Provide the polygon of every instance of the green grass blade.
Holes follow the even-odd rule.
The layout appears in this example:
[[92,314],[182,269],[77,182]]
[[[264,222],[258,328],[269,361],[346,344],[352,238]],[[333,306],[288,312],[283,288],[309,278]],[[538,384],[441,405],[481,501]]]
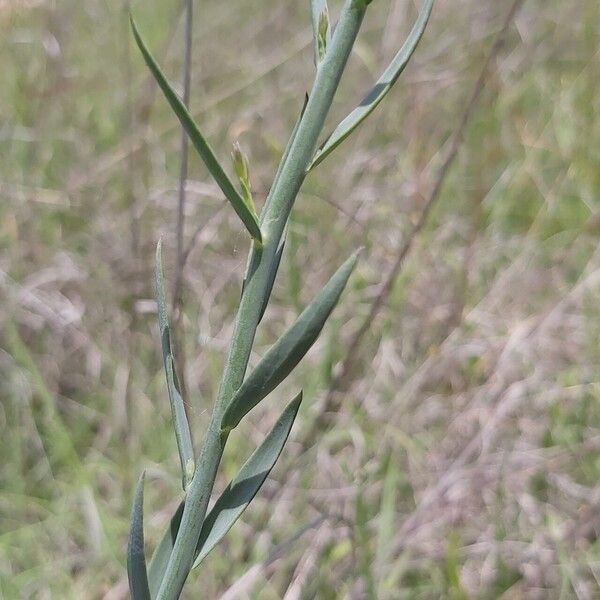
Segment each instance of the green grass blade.
[[331,29],[329,19],[329,14],[327,0],[311,0],[311,16],[313,32],[314,56],[315,67],[318,66],[324,56],[325,51],[331,40]]
[[404,44],[372,88],[357,107],[345,118],[339,124],[317,152],[308,168],[308,172],[319,164],[357,128],[371,113],[387,94],[405,68],[414,52],[424,32],[434,4],[435,0],[425,0],[414,26]]
[[127,563],[128,577],[131,596],[133,600],[151,600],[149,589],[148,579],[144,554],[143,513],[143,497],[144,473],[142,473],[135,490],[134,499],[131,516],[131,521],[128,545],[127,558]]
[[194,474],[195,468],[195,462],[191,434],[177,376],[175,370],[170,339],[170,331],[169,327],[162,256],[162,242],[159,240],[156,251],[155,278],[155,290],[158,309],[158,316],[164,367],[166,375],[168,392],[182,471],[182,480],[183,488],[186,489]]
[[151,597],[155,598],[159,590],[176,539],[180,524],[184,506],[183,500],[179,505],[169,524],[169,526],[163,535],[152,556],[148,569],[148,578]]
[[221,424],[221,430],[226,431],[235,428],[245,415],[285,379],[311,347],[317,338],[330,314],[337,303],[355,265],[357,260],[358,252],[355,252],[336,272],[293,324],[267,352],[263,358],[237,391],[225,412]]
[[218,499],[204,521],[198,545],[196,550],[197,555],[193,567],[198,566],[201,562],[225,535],[245,510],[264,482],[280,455],[289,435],[302,399],[301,391],[287,407],[262,443],[243,466]]
[[253,238],[257,240],[262,241],[257,215],[238,192],[218,161],[212,149],[199,130],[193,118],[183,102],[172,88],[143,40],[131,15],[130,16],[131,26],[136,43],[146,63],[173,110],[207,168],[224,194],[231,204]]

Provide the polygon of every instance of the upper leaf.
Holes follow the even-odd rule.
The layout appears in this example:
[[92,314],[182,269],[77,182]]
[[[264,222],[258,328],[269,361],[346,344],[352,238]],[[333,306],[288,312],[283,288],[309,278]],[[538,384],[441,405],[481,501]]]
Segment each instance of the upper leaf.
[[425,30],[435,0],[425,0],[414,26],[404,44],[372,88],[357,107],[345,118],[338,125],[317,152],[307,170],[310,171],[320,163],[359,126],[385,97],[407,65],[419,42]]
[[163,535],[152,556],[148,569],[148,574],[149,586],[152,598],[155,598],[160,588],[177,536],[184,508],[184,501],[182,501],[170,521],[169,526]]
[[194,474],[195,468],[195,462],[191,434],[175,368],[171,345],[168,318],[162,257],[162,241],[158,241],[156,252],[155,275],[155,290],[158,309],[158,317],[164,366],[171,409],[181,465],[183,488],[186,489]]
[[226,431],[235,428],[243,417],[279,384],[294,368],[314,343],[337,302],[356,263],[358,254],[356,251],[337,271],[292,325],[267,352],[263,358],[235,394],[224,414],[221,424],[221,429]]
[[148,582],[148,578],[144,553],[143,512],[143,496],[144,474],[143,472],[135,489],[134,499],[131,516],[131,523],[128,543],[127,560],[127,567],[130,592],[133,600],[151,600]]
[[247,205],[242,196],[238,193],[233,184],[221,166],[212,149],[199,130],[194,120],[185,105],[170,85],[142,38],[131,15],[130,17],[131,25],[135,40],[141,52],[146,63],[166,98],[182,125],[207,168],[227,198],[253,238],[262,242],[261,233],[256,213]]

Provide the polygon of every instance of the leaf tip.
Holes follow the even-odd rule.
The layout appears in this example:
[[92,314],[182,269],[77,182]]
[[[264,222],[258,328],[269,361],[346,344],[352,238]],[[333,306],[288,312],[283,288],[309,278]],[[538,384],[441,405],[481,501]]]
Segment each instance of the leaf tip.
[[289,406],[294,409],[294,413],[298,413],[297,412],[303,399],[303,390],[300,390],[296,397],[291,401]]
[[146,563],[144,553],[143,514],[143,498],[145,475],[145,471],[143,471],[136,486],[132,509],[127,555],[127,563],[128,577],[131,595],[134,600],[149,600],[150,596],[148,585],[148,581]]
[[129,10],[128,13],[130,25],[135,39],[137,44],[139,47],[143,46],[143,42],[141,39],[141,37],[138,29],[137,24],[133,16],[133,14],[131,10]]
[[340,267],[339,272],[343,272],[346,279],[349,278],[365,248],[364,246],[360,246],[347,258],[344,264]]
[[[296,417],[303,399],[303,390],[300,390],[299,392],[287,406],[285,410],[286,413],[291,413],[292,419],[292,423]],[[291,426],[290,429],[291,431]]]
[[146,474],[146,470],[144,469],[141,474],[136,485],[134,496],[134,511],[138,511],[142,513],[143,506],[144,490],[144,486]]

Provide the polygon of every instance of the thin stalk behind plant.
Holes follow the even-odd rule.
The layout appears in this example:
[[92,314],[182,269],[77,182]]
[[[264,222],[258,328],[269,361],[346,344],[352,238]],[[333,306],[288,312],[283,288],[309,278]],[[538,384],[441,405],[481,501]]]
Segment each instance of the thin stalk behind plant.
[[[198,459],[193,462],[193,451],[180,395],[175,394],[175,367],[172,349],[163,342],[167,380],[180,453],[186,497],[176,512],[153,557],[148,574],[142,553],[134,553],[135,569],[130,571],[130,586],[134,600],[177,600],[193,564],[197,565],[232,526],[259,489],[283,448],[301,401],[301,393],[290,404],[257,450],[242,468],[207,516],[207,508],[225,446],[232,432],[244,416],[287,377],[314,343],[345,287],[356,263],[356,253],[343,264],[290,328],[277,341],[246,379],[246,372],[257,328],[264,314],[281,259],[289,216],[307,173],[315,163],[318,140],[346,64],[361,26],[369,0],[346,0],[332,36],[330,30],[327,3],[321,0],[311,2],[314,37],[316,73],[312,88],[286,148],[259,219],[256,215],[252,201],[247,160],[238,148],[234,148],[234,167],[242,188],[242,195],[236,190],[184,105],[178,97],[150,53],[132,19],[134,38],[160,88],[190,137],[195,148],[250,233],[252,240],[240,302],[215,404]],[[397,60],[385,71],[387,86],[372,107],[389,91],[420,39],[425,24],[421,15],[416,36],[412,34],[402,62]],[[134,504],[130,545],[139,549],[142,518],[142,500],[139,492]],[[157,283],[162,338],[166,329],[164,303]],[[428,18],[433,0],[426,0],[423,10]],[[159,246],[157,257],[157,278],[162,277]],[[368,114],[361,114],[349,132],[344,133],[344,139]],[[195,464],[192,474],[186,467]]]
[[[182,327],[183,278],[186,260],[184,243],[186,197],[189,163],[189,139],[184,127],[182,125],[180,136],[180,159],[178,199],[176,222],[176,250],[175,271],[172,292],[172,304],[171,315],[173,323],[172,332],[175,341],[178,345],[180,360],[180,380],[181,393],[183,397],[187,396],[185,373],[185,345],[183,340]],[[183,96],[183,103],[189,111],[192,66],[193,16],[193,0],[184,0],[184,39],[182,76]]]

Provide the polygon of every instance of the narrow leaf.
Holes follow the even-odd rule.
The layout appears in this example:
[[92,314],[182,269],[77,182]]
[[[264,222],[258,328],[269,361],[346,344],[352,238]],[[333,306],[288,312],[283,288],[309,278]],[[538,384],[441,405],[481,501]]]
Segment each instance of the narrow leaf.
[[225,431],[235,428],[244,416],[286,378],[314,343],[337,302],[356,263],[358,252],[355,252],[336,272],[294,323],[267,352],[261,361],[235,394],[226,410],[221,423],[221,429]]
[[327,48],[331,39],[331,31],[329,19],[329,13],[327,4],[327,0],[311,0],[311,17],[313,30],[314,50],[314,58],[315,66],[318,66],[324,57]]
[[127,558],[127,565],[129,585],[131,596],[133,600],[151,600],[149,588],[144,551],[143,516],[143,496],[144,474],[143,472],[136,486],[131,516],[131,521],[128,545]]
[[148,578],[150,591],[152,598],[156,597],[163,579],[176,539],[184,508],[184,503],[182,500],[171,520],[168,528],[163,535],[152,556],[148,569]]
[[254,497],[264,482],[279,457],[288,437],[299,408],[302,398],[301,391],[287,407],[262,443],[243,466],[218,499],[204,521],[198,545],[196,549],[197,556],[193,566],[198,566],[201,562],[225,535],[240,516]]
[[[213,549],[240,516],[263,484],[276,462],[287,440],[297,413],[302,397],[301,392],[287,407],[262,443],[243,466],[237,475],[226,488],[206,517],[195,552],[195,567]],[[184,507],[184,500],[179,505],[153,555],[149,568],[149,575],[150,590],[154,597],[160,586],[176,539]]]
[[194,475],[195,467],[195,462],[191,435],[178,380],[175,369],[170,339],[170,333],[166,300],[162,255],[162,241],[158,242],[156,253],[155,276],[155,289],[158,312],[159,326],[163,356],[163,362],[166,375],[167,386],[182,471],[182,482],[184,491]]
[[172,88],[143,40],[131,15],[130,16],[131,26],[136,43],[141,52],[146,63],[166,98],[182,125],[207,168],[224,194],[231,204],[253,238],[257,240],[262,241],[257,215],[252,211],[238,192],[218,161],[212,149],[199,130],[193,118],[183,102]]
[[417,46],[425,30],[435,0],[424,0],[422,8],[413,28],[404,44],[372,88],[357,107],[339,124],[317,152],[307,170],[311,170],[321,162],[359,126],[385,97],[407,65]]

